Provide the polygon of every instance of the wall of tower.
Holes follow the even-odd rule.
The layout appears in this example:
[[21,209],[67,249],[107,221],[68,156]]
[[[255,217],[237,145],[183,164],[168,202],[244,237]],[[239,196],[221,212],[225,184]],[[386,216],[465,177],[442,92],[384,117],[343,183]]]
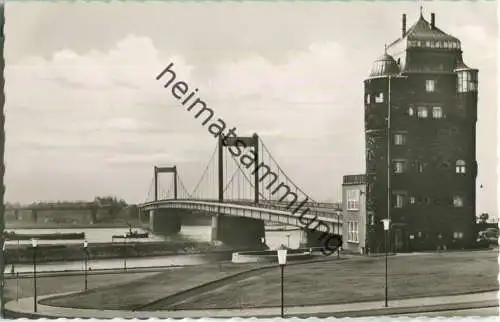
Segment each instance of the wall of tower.
[[[475,180],[477,173],[477,165],[475,159],[475,124],[477,116],[477,92],[465,93],[457,93],[457,75],[453,73],[420,73],[407,74],[405,78],[392,78],[391,83],[391,93],[390,97],[391,115],[390,145],[391,149],[391,207],[390,214],[393,224],[391,231],[391,244],[395,251],[434,249],[438,247],[455,248],[469,247],[475,236],[474,226],[475,218]],[[374,253],[383,249],[383,228],[380,220],[387,217],[387,132],[388,99],[389,95],[388,78],[365,80],[365,128],[367,183],[367,214],[375,216],[373,222],[367,221],[367,238],[370,250]],[[433,90],[429,91],[427,81],[433,81]],[[375,97],[383,93],[383,100],[375,101]],[[464,167],[457,168],[457,162],[464,162]],[[422,111],[425,107],[427,113],[425,118]],[[400,143],[402,136],[405,144]],[[400,140],[396,142],[396,133]]]

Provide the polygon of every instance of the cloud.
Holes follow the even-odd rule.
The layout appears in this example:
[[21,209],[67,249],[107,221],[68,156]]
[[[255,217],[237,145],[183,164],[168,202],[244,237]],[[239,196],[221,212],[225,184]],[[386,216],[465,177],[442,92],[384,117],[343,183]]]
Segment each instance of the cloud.
[[[353,50],[348,44],[332,41],[312,41],[300,50],[280,48],[281,59],[270,60],[257,52],[225,60],[219,60],[208,66],[188,60],[180,51],[173,48],[160,51],[155,43],[147,36],[127,35],[107,51],[92,50],[82,54],[68,48],[54,53],[50,58],[26,57],[6,68],[7,126],[8,196],[17,199],[44,199],[49,190],[53,192],[47,199],[53,199],[56,192],[61,194],[61,199],[82,199],[81,193],[108,191],[132,200],[141,199],[143,191],[135,182],[148,182],[154,164],[176,164],[182,169],[183,180],[187,186],[195,184],[217,142],[171,93],[170,89],[163,88],[164,82],[154,79],[172,61],[178,79],[186,82],[190,89],[199,88],[198,94],[228,125],[237,127],[239,135],[260,134],[269,149],[290,177],[316,199],[330,199],[337,195],[343,173],[364,172],[364,158],[362,81],[366,76],[371,60],[363,50]],[[476,39],[477,44],[486,45],[489,36],[472,25],[459,32]],[[58,186],[70,184],[69,172],[80,187],[64,189]],[[28,197],[23,187],[35,181],[45,184],[33,184]]]
[[[175,52],[161,54],[149,37],[128,35],[107,52],[90,51],[82,55],[68,49],[54,53],[51,59],[29,57],[7,68],[7,129],[10,139],[7,155],[13,180],[22,173],[21,167],[42,168],[56,177],[60,167],[57,161],[64,161],[64,169],[73,168],[76,176],[78,172],[115,171],[117,177],[127,177],[127,169],[148,169],[154,164],[166,162],[179,165],[183,162],[195,163],[201,169],[207,161],[216,142],[194,117],[193,113],[188,113],[155,76],[169,63],[173,61],[177,79],[186,81],[191,88],[199,87],[199,96],[230,126],[237,126],[240,136],[257,132],[265,139],[278,160],[287,158],[302,150],[301,160],[307,156],[311,158],[311,165],[328,172],[332,160],[323,160],[324,146],[329,143],[327,135],[353,118],[349,111],[357,101],[358,93],[352,95],[353,100],[344,100],[345,92],[334,90],[345,85],[345,78],[339,76],[353,71],[339,62],[348,59],[341,45],[330,42],[312,44],[302,51],[290,51],[281,63],[272,62],[258,55],[212,65],[213,74],[207,75],[199,72],[201,67],[192,65]],[[196,183],[198,173],[188,173],[187,182]],[[300,174],[303,168],[285,169],[291,176]],[[25,161],[33,156],[35,150],[38,156],[36,164]],[[314,180],[304,179],[304,185],[314,188]],[[135,188],[125,187],[117,180],[117,191]],[[356,127],[362,126],[361,115]],[[28,87],[31,95],[25,94]],[[316,140],[314,145],[307,140]]]

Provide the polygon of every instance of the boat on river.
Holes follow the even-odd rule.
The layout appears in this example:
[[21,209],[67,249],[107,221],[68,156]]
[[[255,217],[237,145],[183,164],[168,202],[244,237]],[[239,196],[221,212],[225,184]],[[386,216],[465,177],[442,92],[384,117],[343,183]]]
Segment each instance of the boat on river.
[[147,238],[149,237],[149,233],[147,232],[142,233],[136,230],[137,231],[132,231],[132,228],[130,224],[129,227],[129,231],[122,235],[114,235],[113,234],[112,239],[134,239]]

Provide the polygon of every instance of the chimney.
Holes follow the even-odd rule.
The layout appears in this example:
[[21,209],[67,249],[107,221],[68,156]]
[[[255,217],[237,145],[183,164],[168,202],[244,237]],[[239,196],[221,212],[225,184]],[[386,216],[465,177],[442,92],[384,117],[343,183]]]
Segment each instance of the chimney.
[[406,14],[403,14],[402,17],[402,37],[404,37],[406,33]]
[[431,13],[431,27],[434,28],[435,28],[435,13]]

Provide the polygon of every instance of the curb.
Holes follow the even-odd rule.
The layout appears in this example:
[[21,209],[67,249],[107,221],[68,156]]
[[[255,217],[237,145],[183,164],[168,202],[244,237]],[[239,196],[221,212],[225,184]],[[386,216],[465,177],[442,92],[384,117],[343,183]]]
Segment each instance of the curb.
[[[421,317],[425,317],[425,313],[443,312],[457,310],[465,310],[485,308],[499,307],[498,301],[494,300],[488,300],[486,301],[464,302],[443,304],[420,306],[396,307],[362,310],[355,311],[353,310],[333,312],[311,313],[287,315],[285,309],[285,318],[324,318],[331,317],[338,318],[349,317],[353,318],[360,317],[391,316],[397,317],[401,315],[410,314],[417,314],[422,313]],[[45,318],[56,319],[65,318],[70,319],[75,317],[67,316],[54,316],[49,314],[37,313],[19,312],[6,309],[5,312],[7,318],[27,318],[34,319]],[[244,316],[243,318],[277,318],[279,314],[259,314],[261,315]],[[154,318],[154,313],[151,317],[138,317],[134,319],[143,319]],[[217,316],[209,316],[213,319],[219,318]],[[232,317],[240,317],[237,313]],[[182,319],[189,319],[188,315]],[[221,316],[220,318],[229,318],[226,316]],[[101,318],[98,319],[113,319],[111,318]],[[181,318],[170,318],[173,319],[181,319]],[[142,311],[144,314],[148,311]]]
[[427,312],[441,312],[457,310],[464,310],[495,307],[499,307],[499,302],[494,300],[488,301],[466,302],[459,303],[439,304],[432,305],[409,307],[385,308],[354,311],[349,311],[329,313],[322,313],[313,315],[311,314],[302,314],[294,315],[293,317],[303,318],[308,317],[319,317],[317,318],[334,317],[338,318],[345,317],[358,317],[381,316],[393,316],[397,317],[398,315],[423,313],[422,317],[424,317]]

